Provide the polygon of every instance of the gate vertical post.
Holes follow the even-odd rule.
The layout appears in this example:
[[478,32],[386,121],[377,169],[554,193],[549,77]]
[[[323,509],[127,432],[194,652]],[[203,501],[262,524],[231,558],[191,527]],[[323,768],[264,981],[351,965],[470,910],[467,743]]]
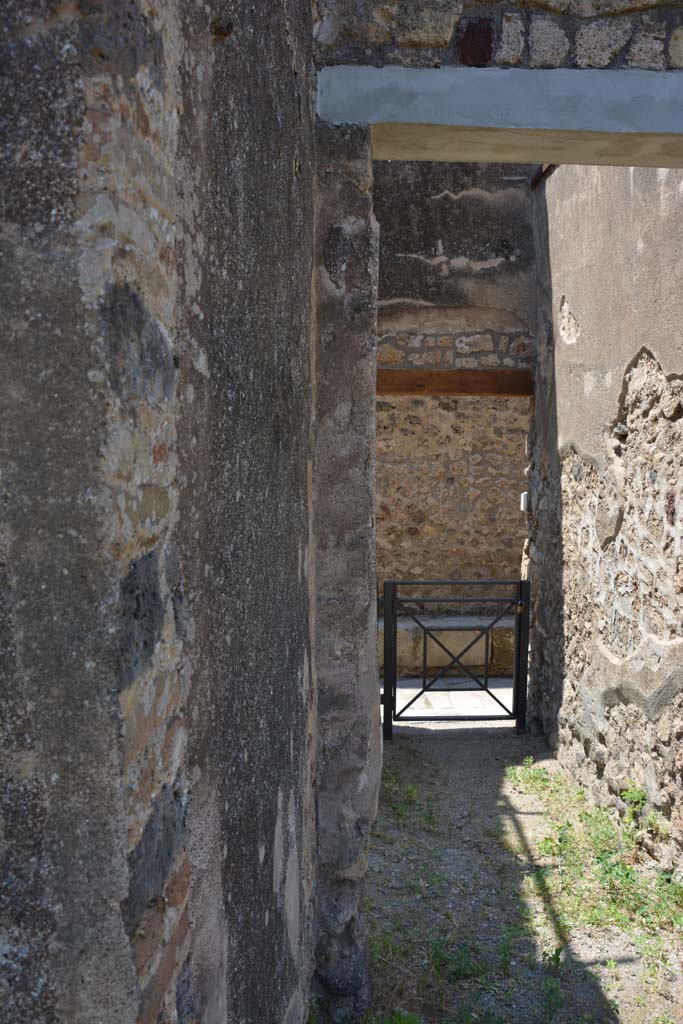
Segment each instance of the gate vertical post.
[[530,617],[530,580],[519,580],[519,586],[517,612],[515,620],[515,649],[514,708],[516,723],[516,733],[521,734],[526,732],[527,698],[528,668],[529,629]]
[[396,581],[385,581],[383,595],[384,621],[384,678],[383,701],[383,739],[390,742],[393,738],[393,717],[395,709],[396,676],[397,672],[396,657]]

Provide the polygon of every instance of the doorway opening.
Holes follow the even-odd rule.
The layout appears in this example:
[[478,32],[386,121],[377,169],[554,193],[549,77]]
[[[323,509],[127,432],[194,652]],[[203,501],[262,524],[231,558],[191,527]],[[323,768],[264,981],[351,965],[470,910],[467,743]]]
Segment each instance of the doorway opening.
[[[668,320],[681,270],[673,255],[683,230],[675,198],[683,188],[680,171],[564,166],[535,199],[531,314],[534,385],[528,448],[529,473],[519,490],[530,491],[521,571],[534,587],[530,713],[535,735],[516,736],[499,721],[478,727],[436,720],[402,724],[386,750],[380,813],[371,846],[369,900],[375,1012],[406,1007],[406,1019],[508,1022],[677,1020],[683,981],[680,965],[680,799],[669,739],[681,725],[682,699],[673,657],[680,657],[683,634],[673,619],[679,564],[666,557],[681,543],[679,474],[673,461],[682,444],[681,344]],[[443,309],[433,313],[433,299],[409,291],[400,311],[403,334],[383,332],[387,308],[380,305],[378,396],[378,576],[390,557],[389,530],[397,542],[398,575],[412,577],[399,561],[419,532],[411,533],[391,510],[419,488],[420,463],[408,458],[443,366],[441,354],[424,370],[409,354],[448,348]],[[450,275],[454,266],[475,276],[471,265],[444,244],[429,250],[401,248],[415,262]],[[426,459],[425,479],[435,479],[444,444],[433,443]],[[438,576],[461,575],[436,544]],[[401,899],[376,900],[390,870]],[[652,959],[653,933],[674,952]],[[474,198],[470,189],[450,188],[452,204]],[[414,404],[399,416],[394,405],[397,395]],[[663,915],[656,909],[662,891],[671,902]],[[434,344],[425,344],[426,326],[436,323]],[[624,887],[614,887],[609,872],[622,872]],[[643,900],[638,911],[626,891],[629,887]],[[380,303],[382,299],[382,233],[380,237]],[[657,986],[647,984],[648,971],[657,972]],[[406,372],[405,396],[395,381]],[[410,393],[417,375],[423,391]]]
[[[391,674],[384,714],[385,739],[391,737],[390,705],[397,720],[514,718],[523,729],[519,658],[523,603],[520,593],[527,525],[520,497],[525,491],[533,400],[535,269],[532,185],[539,169],[533,165],[510,164],[374,161],[373,202],[379,225],[377,452],[377,577],[379,604],[379,663],[384,678]],[[383,589],[386,580],[416,581],[414,587],[398,585],[398,606],[385,607]],[[429,585],[425,580],[471,580],[473,585]]]

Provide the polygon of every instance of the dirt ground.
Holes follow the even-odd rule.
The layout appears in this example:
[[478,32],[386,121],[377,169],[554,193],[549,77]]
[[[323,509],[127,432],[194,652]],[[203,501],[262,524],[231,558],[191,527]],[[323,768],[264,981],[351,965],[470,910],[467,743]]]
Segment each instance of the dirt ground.
[[373,836],[367,902],[375,1000],[367,1024],[614,1024],[683,1024],[683,992],[679,935],[650,935],[628,928],[575,926],[556,906],[539,849],[551,828],[542,799],[513,785],[505,770],[529,757],[552,772],[559,771],[542,739],[516,735],[511,727],[430,727],[397,728],[393,742],[385,745],[385,764],[380,810]]

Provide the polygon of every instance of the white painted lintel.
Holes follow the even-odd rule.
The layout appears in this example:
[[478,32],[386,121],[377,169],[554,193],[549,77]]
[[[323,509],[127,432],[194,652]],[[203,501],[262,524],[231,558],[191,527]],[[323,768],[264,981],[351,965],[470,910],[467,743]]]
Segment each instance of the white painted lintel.
[[377,159],[521,160],[525,162],[628,163],[661,166],[683,166],[683,71],[658,72],[632,69],[574,70],[460,68],[423,68],[348,66],[322,68],[318,76],[317,113],[322,120],[338,124],[367,124],[373,127],[373,152]]

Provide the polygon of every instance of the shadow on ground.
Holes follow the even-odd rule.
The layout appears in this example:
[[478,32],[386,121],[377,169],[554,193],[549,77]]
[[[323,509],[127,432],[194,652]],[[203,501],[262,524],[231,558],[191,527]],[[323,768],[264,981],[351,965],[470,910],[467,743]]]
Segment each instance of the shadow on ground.
[[608,951],[583,949],[578,956],[550,894],[542,869],[534,863],[531,844],[547,830],[543,807],[535,797],[516,793],[506,780],[506,767],[531,756],[540,763],[552,757],[542,739],[516,735],[508,726],[499,728],[403,728],[396,731],[394,741],[386,745],[382,801],[373,839],[368,897],[374,989],[373,1009],[367,1020],[413,1020],[389,1015],[401,1009],[426,1024],[610,1024],[623,1020],[600,980],[599,968],[605,963],[628,970],[633,951],[619,942]]

